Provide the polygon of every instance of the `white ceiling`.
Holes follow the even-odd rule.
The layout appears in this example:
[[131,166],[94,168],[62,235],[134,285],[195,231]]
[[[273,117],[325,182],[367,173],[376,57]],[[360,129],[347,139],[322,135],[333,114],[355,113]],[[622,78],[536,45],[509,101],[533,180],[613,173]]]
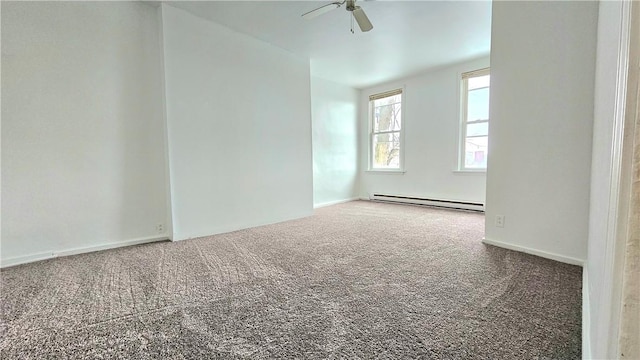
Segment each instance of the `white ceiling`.
[[373,30],[362,34],[354,23],[356,34],[350,32],[350,14],[342,7],[310,20],[300,18],[302,14],[332,1],[173,1],[169,4],[292,52],[310,58],[312,75],[349,85],[356,88],[364,88],[417,73],[431,68],[488,55],[490,50],[491,1],[359,1],[374,26]]

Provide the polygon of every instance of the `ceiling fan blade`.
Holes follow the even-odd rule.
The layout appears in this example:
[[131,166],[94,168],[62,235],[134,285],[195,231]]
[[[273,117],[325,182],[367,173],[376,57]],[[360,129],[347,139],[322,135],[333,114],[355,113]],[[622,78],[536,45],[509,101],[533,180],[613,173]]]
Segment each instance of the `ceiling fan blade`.
[[308,19],[312,19],[318,16],[326,13],[336,8],[340,7],[341,4],[339,2],[335,2],[320,7],[316,9],[310,11],[302,15],[303,18]]
[[370,21],[363,10],[362,10],[360,6],[356,6],[352,13],[362,32],[366,32],[370,31],[373,27],[372,23]]

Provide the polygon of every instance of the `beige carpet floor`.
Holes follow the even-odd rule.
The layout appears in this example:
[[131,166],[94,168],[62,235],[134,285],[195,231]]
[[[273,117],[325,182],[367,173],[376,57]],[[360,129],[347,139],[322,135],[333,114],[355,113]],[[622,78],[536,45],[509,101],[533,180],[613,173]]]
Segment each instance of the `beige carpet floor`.
[[187,241],[155,243],[55,259],[1,270],[0,352],[2,359],[116,359],[298,358],[311,359],[339,358],[470,359],[579,359],[581,355],[581,268],[482,244],[484,218],[482,214],[358,201],[315,210],[313,217]]

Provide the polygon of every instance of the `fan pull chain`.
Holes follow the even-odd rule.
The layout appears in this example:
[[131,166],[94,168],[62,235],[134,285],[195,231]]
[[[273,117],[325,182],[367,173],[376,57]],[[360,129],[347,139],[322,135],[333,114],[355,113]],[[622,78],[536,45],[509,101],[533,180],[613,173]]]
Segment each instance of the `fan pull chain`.
[[352,13],[350,13],[350,22],[351,26],[350,30],[353,35],[354,33],[353,26],[354,18]]

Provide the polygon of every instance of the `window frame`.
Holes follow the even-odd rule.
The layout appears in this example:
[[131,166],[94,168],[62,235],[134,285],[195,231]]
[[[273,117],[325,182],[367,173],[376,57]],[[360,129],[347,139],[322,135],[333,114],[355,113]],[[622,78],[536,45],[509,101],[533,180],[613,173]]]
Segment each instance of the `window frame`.
[[[467,130],[467,125],[472,124],[490,124],[490,116],[485,120],[468,121],[468,96],[469,92],[468,87],[468,80],[471,78],[479,77],[491,75],[489,67],[479,69],[463,73],[458,77],[460,82],[460,94],[459,98],[460,102],[460,119],[459,144],[457,164],[457,172],[486,173],[488,167],[480,168],[465,167]],[[487,131],[487,139],[489,135]],[[489,89],[492,87],[489,84]]]
[[[367,172],[391,173],[400,174],[405,174],[405,168],[404,156],[405,148],[405,138],[404,136],[406,123],[405,122],[405,111],[406,107],[405,94],[405,87],[403,86],[384,91],[373,93],[369,95],[368,106],[368,116],[367,120],[368,126],[368,139],[367,143],[368,149],[368,161]],[[401,95],[400,105],[401,111],[400,131],[387,131],[375,132],[374,115],[374,100],[397,95]],[[399,133],[400,150],[399,153],[399,168],[378,168],[374,167],[373,147],[374,141],[374,136],[378,134],[384,134],[387,133]],[[381,96],[387,94],[389,96]]]

